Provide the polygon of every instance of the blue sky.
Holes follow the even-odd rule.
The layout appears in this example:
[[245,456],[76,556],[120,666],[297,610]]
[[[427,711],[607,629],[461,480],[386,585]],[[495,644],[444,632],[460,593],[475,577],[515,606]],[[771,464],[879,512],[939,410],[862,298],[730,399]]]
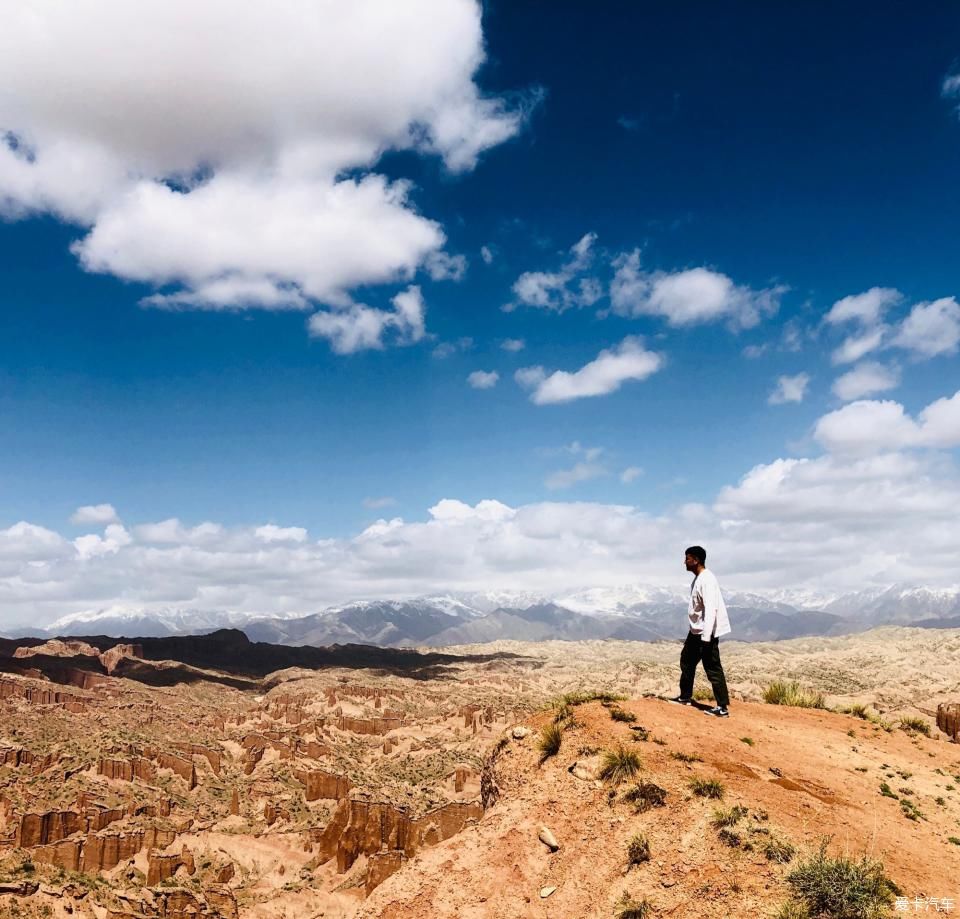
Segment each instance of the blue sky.
[[[406,533],[391,561],[418,573],[405,582],[367,559],[329,596],[294,578],[283,590],[288,610],[348,596],[455,587],[477,544],[503,533],[472,534],[449,567],[431,568],[416,535],[444,498],[474,510],[481,501],[566,514],[551,535],[617,564],[576,567],[579,584],[629,580],[629,546],[576,528],[583,507],[602,530],[627,506],[637,527],[659,526],[636,576],[662,580],[678,541],[723,540],[753,524],[757,531],[724,559],[747,587],[757,566],[745,549],[792,525],[818,531],[817,499],[851,475],[891,501],[876,510],[892,517],[952,500],[960,409],[947,402],[926,427],[922,410],[960,390],[957,361],[960,122],[960,9],[929,3],[920,16],[895,3],[760,8],[756,4],[564,5],[547,18],[540,3],[447,4],[363,5],[363,22],[327,9],[304,25],[292,5],[219,11],[231,19],[222,42],[188,4],[147,4],[141,23],[107,3],[86,24],[41,3],[52,29],[42,45],[11,12],[1,75],[14,88],[0,107],[0,279],[0,529],[7,533],[9,619],[121,602],[265,605],[263,580],[224,594],[214,572],[187,597],[141,596],[131,586],[152,543],[150,525],[177,518],[162,547],[194,545],[193,527],[212,521],[229,542],[266,525],[296,529],[291,550],[319,543],[349,554],[379,517]],[[850,566],[828,565],[805,543],[778,550],[805,563],[756,577],[759,587],[943,579],[937,564],[922,561],[934,522],[923,512],[881,552]],[[466,573],[462,586],[550,583],[554,564],[524,550]],[[749,471],[803,459],[833,470],[825,483],[758,498]],[[813,542],[847,547],[873,526],[860,506]],[[25,564],[52,572],[46,586],[23,589]],[[157,59],[114,50],[149,39]],[[859,360],[841,360],[837,349],[861,340]],[[633,378],[610,382],[617,354]],[[934,539],[939,552],[955,549],[944,527]],[[315,63],[341,50],[340,70]],[[907,481],[931,487],[905,496]]]

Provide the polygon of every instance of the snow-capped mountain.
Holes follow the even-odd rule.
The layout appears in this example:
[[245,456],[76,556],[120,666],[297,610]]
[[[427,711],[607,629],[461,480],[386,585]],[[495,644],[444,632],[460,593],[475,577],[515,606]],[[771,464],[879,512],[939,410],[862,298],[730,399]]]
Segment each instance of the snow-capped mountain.
[[[680,637],[685,629],[686,590],[635,584],[616,587],[591,587],[547,596],[526,591],[501,590],[441,593],[405,600],[363,600],[329,607],[312,614],[263,615],[178,608],[140,610],[116,607],[74,613],[29,633],[48,637],[105,634],[118,637],[159,637],[210,632],[222,628],[242,628],[251,640],[294,645],[319,645],[361,643],[400,647],[470,643],[502,639],[528,640],[606,638],[651,640]],[[858,631],[886,624],[960,628],[960,590],[896,585],[833,596],[802,590],[767,592],[724,591],[738,640],[771,640],[808,635],[824,635]]]

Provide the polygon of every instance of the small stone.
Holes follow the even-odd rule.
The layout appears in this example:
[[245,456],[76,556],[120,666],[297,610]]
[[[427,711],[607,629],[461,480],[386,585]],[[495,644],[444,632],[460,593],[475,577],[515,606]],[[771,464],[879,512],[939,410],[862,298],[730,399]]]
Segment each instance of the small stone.
[[545,899],[555,892],[557,888],[554,886],[548,886],[541,888],[539,894],[542,899]]
[[553,852],[557,851],[560,847],[560,846],[551,830],[545,826],[541,826],[537,838]]
[[530,733],[529,729],[523,726],[515,726],[512,731],[512,735],[514,739],[520,740],[526,737]]

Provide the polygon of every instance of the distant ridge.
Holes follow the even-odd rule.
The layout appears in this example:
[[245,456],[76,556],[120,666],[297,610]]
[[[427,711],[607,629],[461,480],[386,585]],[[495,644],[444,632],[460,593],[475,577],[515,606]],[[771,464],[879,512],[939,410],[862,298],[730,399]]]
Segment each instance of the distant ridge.
[[[684,635],[685,592],[645,585],[610,588],[599,587],[563,592],[551,597],[528,592],[497,590],[486,592],[436,594],[410,599],[365,600],[330,607],[309,615],[284,617],[178,608],[124,610],[115,608],[71,614],[42,629],[10,631],[11,637],[75,637],[93,634],[158,638],[207,634],[225,628],[242,630],[251,641],[287,645],[325,646],[350,643],[392,647],[444,646],[500,640],[670,640]],[[803,590],[768,593],[725,592],[737,641],[765,641],[853,633],[884,625],[910,625],[926,628],[960,628],[960,588],[939,589],[896,585],[833,596],[820,595]]]

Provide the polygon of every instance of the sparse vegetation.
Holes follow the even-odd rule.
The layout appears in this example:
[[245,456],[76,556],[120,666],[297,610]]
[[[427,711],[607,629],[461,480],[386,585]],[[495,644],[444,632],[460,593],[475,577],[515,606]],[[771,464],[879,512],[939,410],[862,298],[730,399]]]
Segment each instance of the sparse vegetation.
[[630,730],[633,732],[632,736],[632,740],[636,742],[644,742],[648,741],[650,737],[649,732],[646,728],[636,725],[631,725]]
[[925,820],[926,819],[915,803],[907,798],[900,798],[900,805],[904,816],[913,821]]
[[712,688],[704,686],[696,686],[693,692],[693,699],[697,701],[714,701],[714,697]]
[[879,791],[882,796],[888,797],[894,800],[899,800],[899,796],[894,793],[890,787],[887,782],[882,782],[879,787]]
[[931,737],[931,729],[929,723],[922,718],[913,716],[908,716],[899,720],[899,727],[903,730],[909,733],[915,732],[920,733],[927,737]]
[[680,751],[674,751],[669,754],[671,758],[684,763],[690,763],[703,762],[702,758],[695,754],[687,754]]
[[623,797],[624,801],[633,805],[637,813],[642,813],[653,807],[660,807],[665,806],[667,793],[665,789],[653,783],[642,782],[625,792]]
[[612,720],[625,723],[632,723],[637,720],[637,716],[633,713],[617,707],[610,708],[610,716]]
[[633,899],[631,895],[625,892],[617,902],[616,907],[615,919],[648,919],[651,909],[647,900],[637,901]]
[[810,919],[810,915],[809,911],[805,905],[793,900],[787,900],[780,908],[772,919]]
[[947,841],[955,845],[960,846],[960,838],[952,836],[947,837]]
[[725,844],[733,848],[737,848],[741,846],[742,842],[742,836],[733,829],[729,827],[722,827],[718,833],[718,838]]
[[650,847],[648,839],[644,836],[638,834],[631,838],[628,844],[627,850],[628,864],[630,866],[641,864],[650,860]]
[[763,692],[763,698],[766,703],[771,704],[795,707],[821,709],[825,708],[824,696],[820,692],[804,688],[798,681],[782,681],[778,680],[770,684]]
[[690,788],[694,795],[714,799],[722,799],[725,792],[724,787],[720,781],[713,779],[694,778],[690,782]]
[[882,864],[864,855],[859,861],[843,856],[832,857],[827,854],[827,839],[816,853],[800,862],[786,877],[797,899],[807,910],[807,914],[832,919],[879,919],[886,914],[893,901],[896,888],[885,875]]
[[743,737],[739,739],[743,743],[751,747],[754,746],[754,740],[749,737]]
[[734,805],[733,807],[716,809],[713,813],[711,820],[712,825],[716,828],[727,827],[733,826],[746,816],[749,812],[747,808],[740,805]]
[[632,778],[641,767],[640,757],[637,753],[620,745],[614,750],[604,752],[599,772],[599,777],[615,784],[619,784],[628,779]]
[[769,838],[765,839],[761,845],[761,849],[768,860],[779,864],[785,864],[790,862],[794,856],[795,852],[794,846],[788,841],[771,835]]
[[555,722],[543,728],[538,745],[540,753],[540,762],[541,764],[551,757],[556,755],[559,751],[561,747],[563,735],[563,727],[559,724]]

